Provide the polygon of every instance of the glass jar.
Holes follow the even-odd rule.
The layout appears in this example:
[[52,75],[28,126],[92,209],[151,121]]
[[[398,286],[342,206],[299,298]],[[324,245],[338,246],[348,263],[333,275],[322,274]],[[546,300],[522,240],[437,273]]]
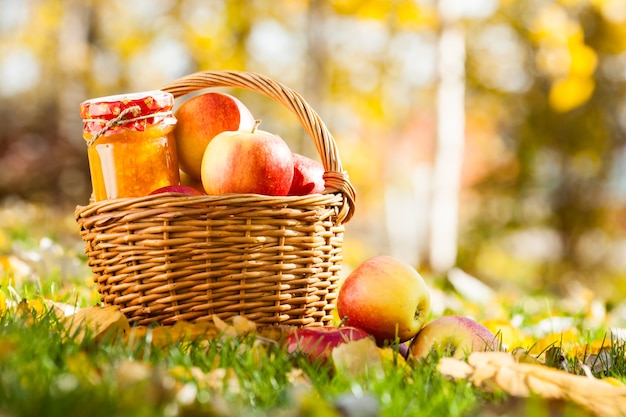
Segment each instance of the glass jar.
[[171,94],[163,91],[149,91],[139,93],[109,96],[88,100],[80,104],[80,113],[83,120],[83,136],[88,146],[88,157],[95,201],[118,198],[144,196],[159,188],[180,183],[178,161],[174,139],[170,133],[175,128],[176,120],[172,113],[174,98]]

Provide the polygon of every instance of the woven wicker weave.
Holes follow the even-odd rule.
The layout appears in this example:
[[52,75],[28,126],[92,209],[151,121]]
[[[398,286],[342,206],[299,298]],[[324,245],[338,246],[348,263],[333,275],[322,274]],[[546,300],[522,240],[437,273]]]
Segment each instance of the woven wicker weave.
[[331,323],[342,258],[344,225],[353,215],[355,192],[342,168],[334,139],[316,113],[297,92],[260,74],[235,71],[204,71],[184,77],[162,88],[178,97],[192,92],[214,87],[238,87],[264,94],[292,111],[314,142],[326,171],[324,175],[326,188],[323,194],[287,197],[275,197],[251,194],[231,194],[220,196],[184,196],[166,193],[142,197],[100,201],[76,207],[76,218],[102,302],[106,305],[118,305],[131,322],[139,324],[210,320],[214,314],[223,319],[236,315],[242,315],[260,324],[287,324],[297,326],[326,325]]

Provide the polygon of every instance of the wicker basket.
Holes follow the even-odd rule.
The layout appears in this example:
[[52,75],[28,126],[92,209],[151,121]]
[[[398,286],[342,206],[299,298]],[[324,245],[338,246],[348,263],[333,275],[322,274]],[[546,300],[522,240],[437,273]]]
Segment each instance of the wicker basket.
[[244,88],[266,95],[291,110],[315,144],[325,168],[325,190],[323,194],[303,196],[276,197],[251,194],[231,194],[220,196],[183,196],[169,193],[133,198],[124,198],[90,203],[76,208],[76,219],[101,300],[106,305],[117,305],[132,323],[143,325],[155,322],[165,325],[181,321],[207,321],[215,315],[223,319],[239,314],[262,325],[283,324],[298,326],[321,326],[331,323],[342,258],[344,225],[353,215],[355,192],[342,168],[334,139],[316,113],[298,93],[279,83],[256,73],[233,71],[204,71],[187,76],[161,88],[177,97],[207,88],[218,87]]

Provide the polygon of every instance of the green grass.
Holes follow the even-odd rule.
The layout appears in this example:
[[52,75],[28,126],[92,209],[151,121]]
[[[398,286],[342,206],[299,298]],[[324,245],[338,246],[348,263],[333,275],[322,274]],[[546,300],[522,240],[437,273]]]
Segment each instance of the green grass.
[[[26,311],[14,308],[2,308],[2,300],[13,306],[22,299],[59,301],[84,307],[96,304],[98,299],[72,218],[59,220],[39,208],[18,206],[2,210],[0,218],[0,417],[35,416],[108,416],[282,416],[340,416],[338,409],[346,404],[354,410],[358,405],[381,416],[443,416],[540,415],[550,406],[539,399],[523,400],[509,398],[500,392],[489,392],[473,387],[469,382],[446,379],[436,369],[437,358],[411,366],[400,366],[392,361],[386,361],[381,369],[375,367],[353,377],[339,371],[330,364],[310,363],[303,357],[289,355],[283,346],[250,336],[228,339],[219,337],[193,341],[180,341],[160,348],[150,342],[149,334],[132,344],[115,337],[97,343],[90,335],[79,342],[51,311]],[[606,324],[589,325],[588,312],[578,306],[565,312],[563,300],[515,297],[504,295],[500,305],[478,306],[462,304],[462,311],[445,309],[446,313],[471,314],[488,317],[488,311],[496,311],[499,319],[514,320],[523,328],[531,328],[543,318],[554,316],[572,317],[579,344],[596,342],[606,337]],[[609,350],[614,361],[609,369],[600,368],[596,376],[626,381],[625,344],[615,342]],[[561,414],[570,416],[588,415],[573,405]],[[574,358],[568,357],[570,368],[581,372]]]
[[[437,375],[433,363],[411,368],[395,366],[392,361],[382,368],[356,377],[348,377],[337,372],[330,366],[307,362],[305,358],[288,355],[284,348],[274,343],[261,343],[251,336],[233,339],[213,339],[173,344],[159,350],[145,340],[132,345],[116,339],[97,343],[88,337],[78,344],[52,313],[20,315],[9,310],[0,320],[0,415],[17,416],[118,416],[221,415],[236,416],[251,415],[309,415],[336,416],[335,403],[365,397],[375,399],[381,415],[390,416],[413,415],[466,416],[483,402],[485,395],[466,384],[455,383]],[[227,369],[227,377],[213,380],[209,376],[217,369]],[[191,399],[185,397],[181,392],[189,392]]]

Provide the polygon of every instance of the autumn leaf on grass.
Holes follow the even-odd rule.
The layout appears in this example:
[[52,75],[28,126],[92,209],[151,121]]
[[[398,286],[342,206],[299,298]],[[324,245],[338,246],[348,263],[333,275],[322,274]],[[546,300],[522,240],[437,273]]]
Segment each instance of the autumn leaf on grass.
[[335,369],[339,372],[349,377],[357,377],[372,372],[382,372],[385,366],[389,364],[395,367],[403,368],[408,370],[409,367],[404,358],[390,347],[379,348],[372,338],[366,338],[341,344],[332,349],[331,355]]
[[209,338],[214,338],[218,336],[219,331],[213,323],[204,322],[193,323],[180,321],[171,326],[137,326],[131,327],[125,338],[125,342],[132,347],[136,341],[147,341],[155,347],[164,348],[178,344],[182,341],[190,342],[200,340],[205,340]]
[[622,416],[626,414],[626,386],[617,386],[609,382],[591,377],[572,374],[542,365],[516,362],[515,358],[510,354],[503,352],[473,352],[466,362],[451,358],[442,358],[438,365],[438,369],[442,374],[457,379],[466,379],[471,381],[474,386],[488,390],[499,389],[514,397],[524,397],[537,396],[548,399],[560,399],[573,402],[580,405],[599,416]]
[[173,399],[178,388],[173,378],[162,368],[154,365],[148,362],[140,361],[124,360],[114,365],[114,373],[120,394],[119,399],[122,403],[135,404],[140,401],[146,404],[157,405],[162,405]]
[[242,316],[234,316],[229,324],[215,315],[213,315],[213,322],[217,328],[220,332],[222,337],[227,338],[235,338],[247,335],[255,332],[257,328],[255,323],[248,319]]
[[334,348],[331,353],[335,369],[339,372],[351,377],[356,377],[364,374],[371,370],[378,370],[382,369],[382,358],[378,349],[374,341],[370,338],[366,338],[355,341],[344,343]]
[[[18,302],[13,302],[5,300],[5,309],[13,311],[16,317],[18,317],[27,325],[31,325],[40,319],[45,315],[50,313],[54,315],[54,317],[63,318],[76,313],[80,309],[77,307],[66,303],[58,302],[42,298],[34,298],[32,299],[22,299]],[[7,310],[0,309],[0,313]]]
[[107,337],[115,338],[124,336],[130,329],[129,323],[126,317],[119,310],[116,306],[108,306],[104,307],[96,306],[92,306],[79,309],[75,314],[68,316],[64,319],[64,325],[67,330],[68,335],[75,338],[78,342],[82,342],[87,336],[93,338],[96,342],[100,342]]
[[179,321],[170,326],[135,326],[130,329],[125,338],[125,342],[132,346],[135,342],[146,340],[154,346],[161,348],[165,348],[169,346],[176,345],[182,341],[191,342],[212,339],[217,339],[218,337],[229,338],[234,338],[253,333],[257,330],[256,324],[242,316],[236,316],[227,322],[213,315],[213,321],[199,322],[191,322]]

